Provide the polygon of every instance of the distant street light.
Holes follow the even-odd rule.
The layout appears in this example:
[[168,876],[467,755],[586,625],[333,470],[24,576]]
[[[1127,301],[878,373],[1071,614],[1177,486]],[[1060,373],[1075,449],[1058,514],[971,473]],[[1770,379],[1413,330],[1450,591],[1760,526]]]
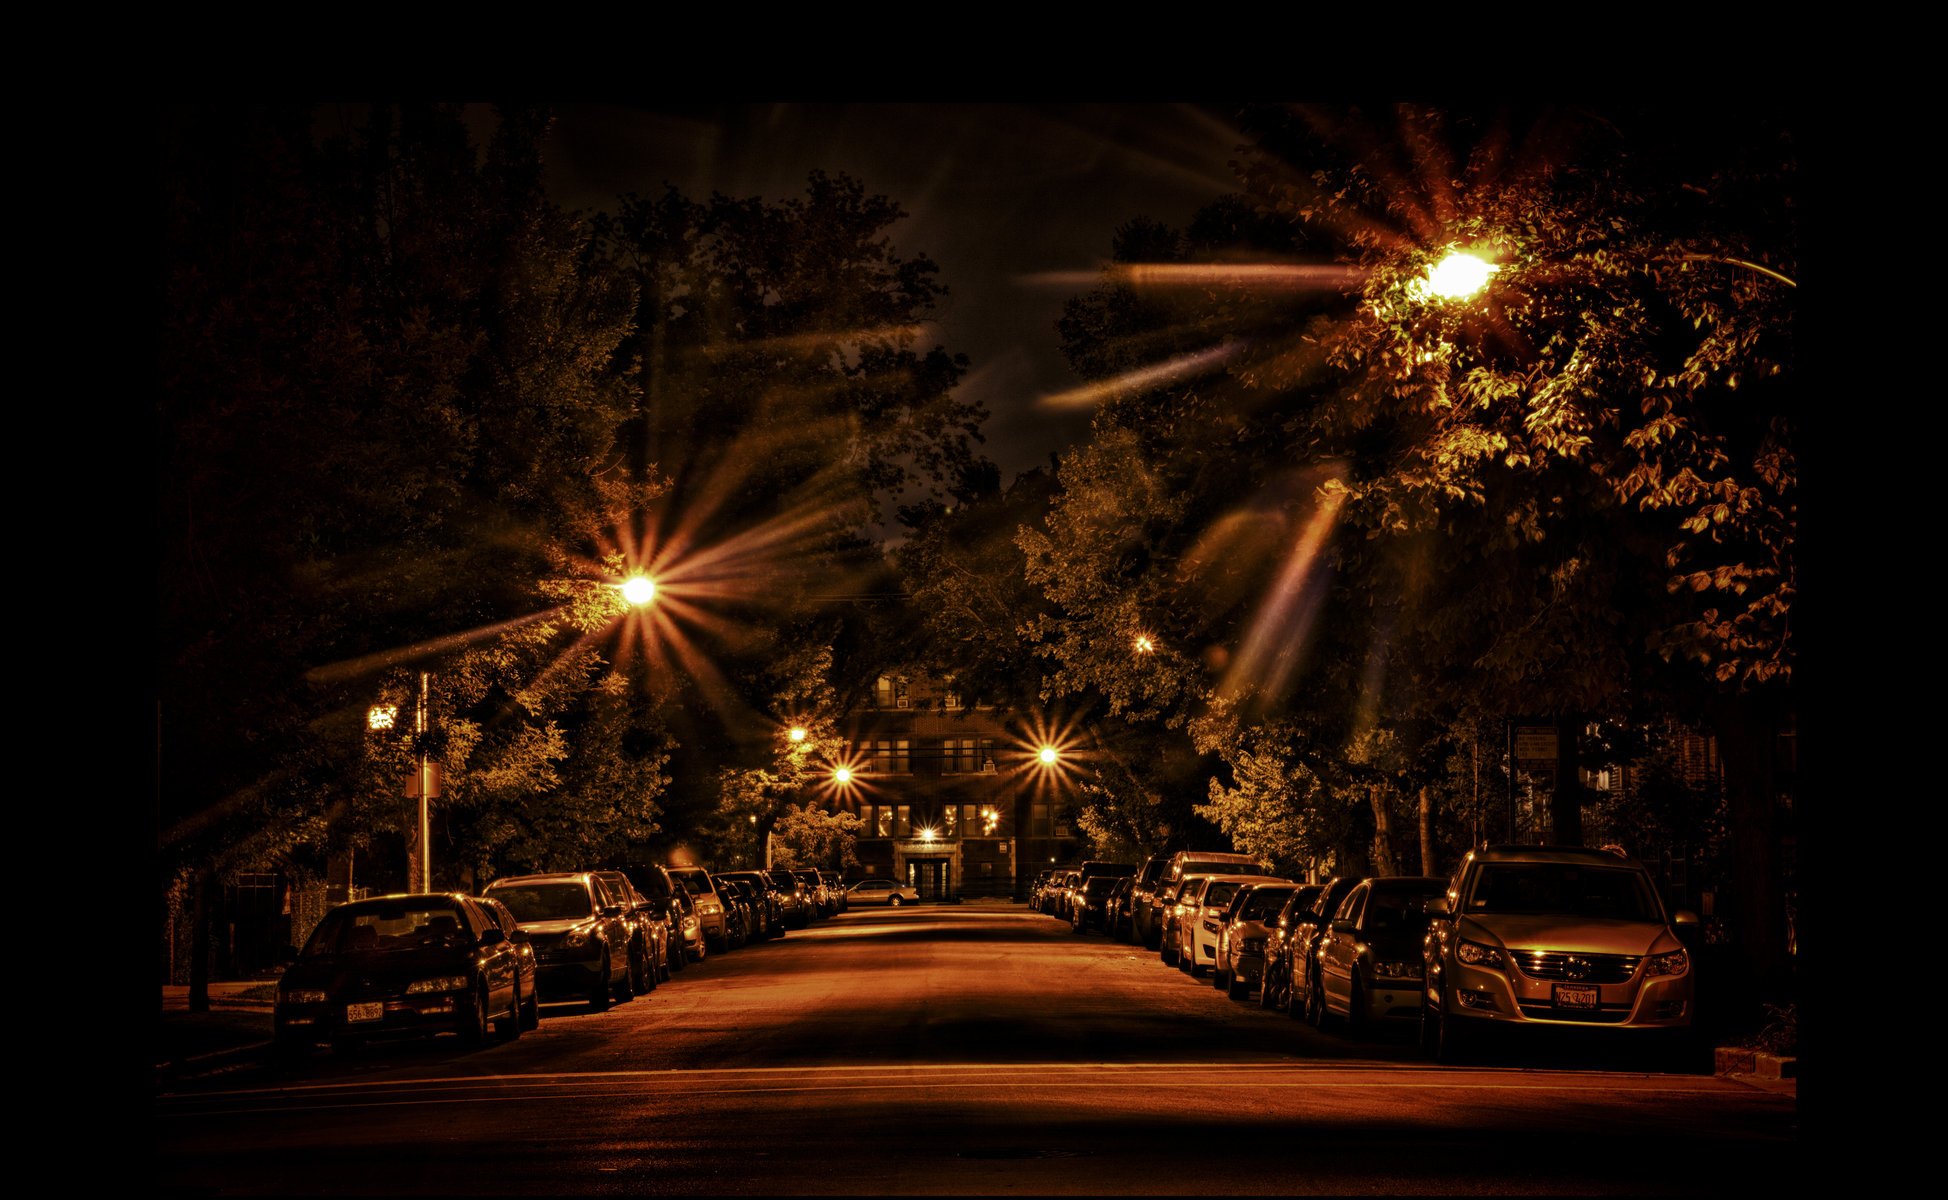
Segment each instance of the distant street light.
[[794,726],[788,732],[788,737],[791,742],[796,743],[802,743],[805,739],[807,735],[807,730],[801,726]]
[[643,607],[653,602],[656,597],[657,586],[653,580],[646,576],[638,575],[630,578],[621,585],[622,594],[626,602],[634,607]]
[[1152,653],[1155,648],[1153,641],[1146,635],[1138,635],[1133,643],[1136,653]]
[[1054,765],[1058,760],[1059,756],[1055,746],[1043,746],[1039,752],[1038,759],[1044,765]]
[[839,766],[833,772],[832,776],[835,782],[841,785],[845,785],[851,782],[853,773],[849,767]]

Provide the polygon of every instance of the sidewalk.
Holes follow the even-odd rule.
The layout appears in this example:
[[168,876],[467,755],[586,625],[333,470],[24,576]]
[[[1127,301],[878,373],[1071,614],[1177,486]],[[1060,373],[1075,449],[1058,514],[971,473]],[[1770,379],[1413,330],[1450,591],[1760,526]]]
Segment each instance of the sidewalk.
[[263,981],[211,982],[209,1012],[189,1012],[187,985],[163,985],[152,1061],[159,1079],[190,1070],[208,1069],[254,1056],[270,1045],[275,982]]

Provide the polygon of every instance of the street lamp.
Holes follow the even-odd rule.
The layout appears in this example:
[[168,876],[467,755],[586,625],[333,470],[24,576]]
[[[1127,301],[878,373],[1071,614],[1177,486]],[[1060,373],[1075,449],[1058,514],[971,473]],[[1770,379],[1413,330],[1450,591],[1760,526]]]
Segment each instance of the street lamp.
[[806,739],[808,730],[801,726],[794,726],[788,732],[788,739],[793,743],[801,743]]
[[845,786],[851,782],[853,775],[852,771],[849,767],[841,765],[834,769],[832,776],[834,782]]
[[631,577],[620,586],[624,600],[633,607],[641,608],[653,602],[657,593],[657,584],[646,575],[637,575]]
[[1431,267],[1418,285],[1426,293],[1441,299],[1462,300],[1472,297],[1485,287],[1489,279],[1500,267],[1472,253],[1455,249]]
[[1040,750],[1038,756],[1039,762],[1045,766],[1051,766],[1057,763],[1059,755],[1055,747],[1045,744]]
[[1134,648],[1137,653],[1144,654],[1153,652],[1155,647],[1151,638],[1146,635],[1139,634],[1134,640]]

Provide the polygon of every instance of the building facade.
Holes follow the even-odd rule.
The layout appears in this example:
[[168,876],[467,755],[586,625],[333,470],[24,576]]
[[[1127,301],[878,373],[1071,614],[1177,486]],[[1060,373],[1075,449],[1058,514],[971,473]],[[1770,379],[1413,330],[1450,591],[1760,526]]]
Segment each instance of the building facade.
[[1039,870],[1071,859],[1080,848],[1063,805],[1066,795],[1057,771],[1039,760],[1039,749],[1007,715],[987,706],[965,706],[947,681],[911,674],[881,676],[871,702],[844,718],[845,744],[839,756],[851,777],[823,803],[858,816],[862,826],[856,850],[860,865],[847,870],[848,879],[891,878],[916,888],[923,899],[1020,895]]

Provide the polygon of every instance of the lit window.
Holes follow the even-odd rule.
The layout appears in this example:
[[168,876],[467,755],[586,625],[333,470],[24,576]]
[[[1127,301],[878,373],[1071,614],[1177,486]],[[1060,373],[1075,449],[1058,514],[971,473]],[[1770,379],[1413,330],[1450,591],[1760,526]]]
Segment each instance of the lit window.
[[905,837],[911,835],[910,808],[906,805],[898,805],[896,811],[896,835]]
[[880,806],[876,809],[877,823],[876,828],[878,837],[892,837],[892,827],[893,813],[891,808],[887,806]]
[[944,834],[950,838],[957,836],[958,826],[958,810],[956,806],[949,805],[943,811],[943,820]]

